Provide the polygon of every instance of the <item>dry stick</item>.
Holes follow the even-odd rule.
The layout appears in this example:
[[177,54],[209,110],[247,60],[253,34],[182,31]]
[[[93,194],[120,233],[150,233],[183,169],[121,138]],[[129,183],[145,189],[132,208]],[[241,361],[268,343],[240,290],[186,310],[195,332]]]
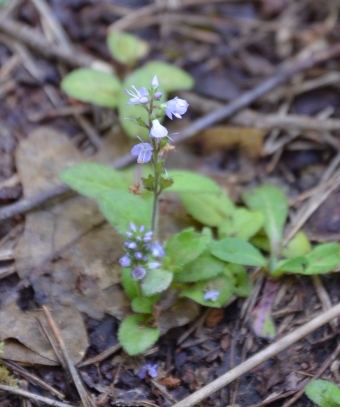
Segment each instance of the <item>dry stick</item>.
[[78,391],[80,397],[84,406],[84,407],[88,407],[92,406],[91,401],[88,396],[81,380],[78,373],[69,357],[64,341],[60,334],[59,330],[53,318],[51,313],[47,307],[43,305],[43,308],[46,318],[51,329],[58,342],[69,371],[73,379],[75,385]]
[[101,353],[78,364],[77,367],[79,368],[87,366],[91,364],[94,364],[99,363],[104,360],[118,351],[122,348],[122,346],[119,342],[118,344],[114,345]]
[[64,29],[60,23],[55,17],[50,7],[45,0],[31,0],[31,1],[45,20],[47,24],[60,44],[69,51],[72,52],[72,47],[70,46],[70,42]]
[[66,397],[63,394],[56,389],[49,385],[39,378],[27,371],[22,367],[9,360],[3,359],[0,361],[14,372],[28,381],[32,383],[45,389],[56,396],[60,399],[62,400]]
[[[257,99],[288,79],[295,74],[299,72],[314,66],[340,54],[340,43],[317,53],[305,59],[297,58],[294,59],[279,69],[278,73],[251,90],[246,92],[234,101],[219,109],[210,113],[203,117],[195,121],[184,129],[181,133],[174,141],[175,144],[180,143],[215,123],[230,117],[239,110],[246,107]],[[28,211],[40,205],[48,200],[64,194],[69,191],[69,186],[62,185],[37,195],[29,199],[25,199],[0,210],[0,221]],[[116,162],[113,166],[116,169],[120,169],[134,162],[135,158],[128,154]],[[0,20],[0,30],[2,22]]]
[[245,373],[271,358],[306,336],[312,332],[340,315],[340,303],[329,310],[323,313],[307,323],[266,348],[212,382],[171,407],[189,407],[193,406],[230,383]]
[[[119,31],[126,30],[129,28],[134,27],[134,23],[139,20],[149,16],[153,15],[158,12],[167,10],[167,6],[166,2],[161,2],[148,5],[133,11],[128,14],[120,19],[109,26],[109,31]],[[182,0],[181,7],[203,4],[207,1],[205,0]],[[210,3],[215,2],[222,2],[226,0],[210,0]]]
[[25,25],[12,20],[4,18],[3,13],[0,13],[0,31],[5,33],[24,43],[29,47],[39,52],[47,58],[56,58],[73,67],[91,66],[95,63],[99,63],[112,71],[112,66],[106,62],[101,61],[78,49],[69,50],[58,44],[49,44],[39,32]]
[[40,396],[36,394],[14,387],[0,384],[0,390],[9,392],[10,393],[30,399],[36,402],[39,402],[44,403],[50,406],[59,407],[73,407],[73,405],[64,403],[59,401]]

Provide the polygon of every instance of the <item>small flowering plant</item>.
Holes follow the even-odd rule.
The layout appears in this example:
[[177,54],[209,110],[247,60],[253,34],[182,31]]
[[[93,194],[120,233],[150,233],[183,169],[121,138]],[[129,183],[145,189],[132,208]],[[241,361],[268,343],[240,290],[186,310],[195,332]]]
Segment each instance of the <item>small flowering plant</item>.
[[[188,109],[189,105],[186,101],[176,97],[165,102],[157,75],[153,75],[149,80],[149,87],[131,85],[125,92],[127,106],[138,109],[147,114],[128,119],[135,125],[135,132],[140,134],[136,127],[147,130],[147,136],[139,137],[139,141],[131,148],[131,155],[136,158],[136,165],[151,164],[151,172],[147,177],[143,177],[133,186],[129,186],[122,173],[96,163],[83,163],[64,171],[61,175],[62,180],[79,192],[97,200],[100,208],[109,221],[124,238],[122,253],[119,262],[122,268],[122,285],[131,301],[131,313],[122,321],[119,331],[119,339],[127,353],[133,355],[144,351],[155,343],[163,330],[164,315],[181,310],[180,304],[199,304],[212,307],[222,307],[226,305],[233,294],[248,295],[250,291],[250,284],[246,270],[242,265],[232,264],[216,251],[216,242],[211,229],[207,226],[201,231],[197,231],[192,228],[186,229],[172,236],[165,242],[159,240],[158,231],[159,221],[158,204],[160,195],[169,191],[179,193],[183,203],[190,213],[190,199],[194,198],[193,213],[210,196],[220,199],[219,212],[228,214],[232,207],[227,197],[215,183],[206,177],[185,171],[169,172],[165,169],[165,163],[168,153],[174,150],[168,130],[161,122],[164,115],[171,119],[181,119]],[[153,377],[155,369],[151,367],[141,374]],[[213,209],[208,201],[205,211],[209,212]],[[176,176],[176,184],[172,181]]]

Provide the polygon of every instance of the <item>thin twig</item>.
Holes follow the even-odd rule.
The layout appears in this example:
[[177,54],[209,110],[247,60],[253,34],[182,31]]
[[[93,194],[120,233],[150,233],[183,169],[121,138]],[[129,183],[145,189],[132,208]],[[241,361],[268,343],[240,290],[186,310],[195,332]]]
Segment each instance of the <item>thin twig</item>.
[[220,377],[174,405],[171,407],[191,407],[203,400],[249,371],[264,362],[271,358],[303,338],[312,332],[340,315],[340,304],[337,304],[336,306],[316,317],[312,320],[297,329],[253,356],[233,369],[229,371]]
[[18,388],[1,384],[0,385],[0,390],[9,392],[10,393],[27,398],[36,402],[39,402],[44,403],[50,406],[59,407],[73,407],[73,405],[64,403],[56,400],[54,400],[44,397],[38,395],[27,391],[22,390]]
[[70,46],[70,42],[65,31],[59,21],[55,17],[50,7],[45,0],[31,0],[41,15],[45,20],[51,30],[61,46],[68,50],[66,51],[72,52],[72,47]]
[[27,381],[32,383],[45,389],[56,396],[60,399],[62,400],[66,397],[63,394],[56,389],[49,385],[39,378],[35,376],[26,370],[22,367],[9,360],[3,359],[1,359],[2,363],[11,369],[12,371],[26,379]]
[[121,349],[122,347],[120,343],[117,344],[112,346],[101,353],[78,364],[77,367],[79,368],[87,366],[92,364],[96,364],[101,362]]
[[[202,130],[224,119],[228,118],[241,109],[244,108],[266,93],[287,80],[295,74],[306,69],[310,68],[319,63],[323,62],[340,54],[340,44],[328,48],[304,59],[296,58],[292,60],[279,69],[278,73],[251,90],[246,92],[234,101],[219,109],[210,113],[203,117],[195,121],[184,129],[178,137],[173,140],[175,144],[181,143]],[[0,221],[28,211],[51,199],[64,194],[70,190],[67,186],[62,185],[37,195],[29,199],[25,199],[0,210]],[[135,161],[135,158],[128,154],[117,161],[113,166],[116,169],[121,169]]]
[[60,334],[59,330],[53,318],[51,313],[47,307],[43,306],[44,312],[49,325],[53,333],[57,340],[63,355],[63,357],[66,362],[69,371],[72,377],[74,383],[78,391],[80,397],[84,406],[85,407],[90,407],[93,405],[84,387],[80,377],[71,360],[69,357],[64,341]]

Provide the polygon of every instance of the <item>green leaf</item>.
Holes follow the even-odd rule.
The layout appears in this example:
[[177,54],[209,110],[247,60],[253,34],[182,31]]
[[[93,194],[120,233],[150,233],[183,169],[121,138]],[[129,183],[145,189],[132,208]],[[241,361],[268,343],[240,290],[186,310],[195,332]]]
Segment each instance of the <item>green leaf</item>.
[[180,196],[181,201],[187,212],[195,219],[203,224],[213,227],[220,225],[226,217],[231,215],[233,210],[233,206],[227,196],[222,193],[218,195],[202,193],[192,194],[181,193]]
[[150,48],[148,43],[129,33],[122,32],[118,31],[109,32],[107,39],[107,43],[110,51],[113,57],[118,61],[129,66],[133,66],[136,62],[138,60],[145,57],[149,52]]
[[219,238],[228,237],[237,237],[246,240],[253,236],[260,230],[263,225],[264,218],[261,212],[255,211],[250,211],[244,208],[240,208],[235,210],[231,216],[227,218],[219,225],[218,232]]
[[305,388],[305,392],[308,397],[315,403],[322,407],[340,407],[340,390],[337,386],[330,382],[326,380],[318,379],[319,380],[314,380],[309,383]]
[[143,292],[146,296],[150,296],[160,292],[164,291],[168,288],[171,283],[173,278],[173,274],[172,272],[160,269],[148,270],[146,277],[143,280],[141,285]]
[[[212,279],[198,282],[187,288],[186,288],[181,292],[180,297],[186,297],[191,299],[202,305],[206,306],[219,308],[225,306],[228,302],[233,292],[234,287],[233,282],[233,276],[226,271],[224,275],[220,275]],[[215,301],[207,300],[209,301],[204,300],[204,296],[205,292],[210,291],[219,291],[220,294]]]
[[132,300],[137,297],[139,297],[141,293],[140,294],[139,282],[133,279],[131,275],[131,269],[129,268],[122,268],[121,280],[124,290],[129,298]]
[[153,74],[158,76],[160,86],[168,92],[172,92],[176,90],[188,90],[193,88],[194,84],[194,80],[192,76],[182,69],[171,64],[165,62],[157,61],[151,61],[144,65],[142,69]]
[[61,83],[61,87],[68,95],[85,102],[93,103],[101,106],[113,108],[117,106],[121,92],[121,84],[117,77],[110,74],[96,70],[87,68],[81,68],[73,71],[64,78]]
[[181,268],[188,263],[195,259],[206,250],[207,246],[210,242],[211,238],[210,234],[205,232],[201,233],[195,232],[193,228],[189,228],[179,233],[174,235],[167,241],[165,249],[166,255],[169,260],[169,265],[173,268]]
[[175,276],[177,281],[186,282],[196,282],[202,280],[206,280],[211,278],[223,272],[223,271],[226,266],[225,262],[222,261],[213,256],[207,251],[206,251],[191,262],[185,265],[183,269]]
[[88,163],[84,162],[73,166],[63,171],[59,175],[62,181],[81,194],[98,200],[98,197],[101,193],[109,191],[113,189],[127,189],[129,184],[122,173],[104,165],[96,163]]
[[324,244],[321,244],[315,247],[312,252],[306,255],[309,264],[307,268],[303,274],[309,275],[314,274],[324,274],[334,270],[334,269],[340,265],[340,244],[336,243],[328,243]]
[[301,231],[299,231],[287,245],[287,246],[283,248],[282,253],[281,253],[283,257],[291,259],[292,258],[303,256],[310,252],[311,250],[311,245],[309,240],[305,234]]
[[268,252],[270,251],[270,244],[269,240],[267,236],[263,236],[262,234],[258,234],[250,239],[250,243],[262,250]]
[[248,274],[244,266],[230,263],[226,268],[227,272],[232,274],[234,278],[234,292],[237,296],[244,297],[249,296],[251,293],[252,288],[252,284]]
[[138,297],[133,299],[131,303],[131,307],[134,312],[139,313],[151,314],[153,305],[158,301],[159,297],[159,295],[153,295],[155,296],[145,297]]
[[123,320],[120,326],[118,333],[118,338],[124,349],[129,355],[135,355],[139,353],[143,352],[152,346],[158,339],[160,335],[160,329],[148,326],[147,321],[147,317],[140,315],[132,315]]
[[252,266],[260,266],[264,267],[267,263],[265,258],[262,255],[256,248],[246,241],[238,238],[226,238],[219,241],[213,243],[211,253],[218,258],[222,260],[238,264]]
[[131,194],[130,192],[122,190],[114,190],[103,193],[98,197],[98,201],[100,208],[104,215],[120,234],[124,234],[129,228],[130,221],[134,223],[138,226],[145,225],[146,229],[150,225],[151,219],[151,205],[150,201],[139,196]]
[[269,238],[271,246],[272,253],[277,256],[279,252],[279,248],[281,243],[283,230],[288,214],[288,201],[286,195],[277,187],[270,185],[264,185],[244,194],[243,198],[249,208],[255,211],[260,211],[264,217],[264,228]]
[[[210,178],[200,174],[188,171],[182,170],[173,170],[168,173],[170,178],[174,179],[174,184],[169,188],[167,192],[185,193],[189,193],[196,194],[196,193],[217,194],[219,195],[223,193],[222,189]],[[233,204],[230,200],[230,207],[233,208]]]
[[271,274],[272,276],[277,277],[287,272],[297,274],[305,274],[309,264],[309,262],[307,258],[303,256],[302,256],[291,259],[285,260],[280,261],[276,264],[275,269]]

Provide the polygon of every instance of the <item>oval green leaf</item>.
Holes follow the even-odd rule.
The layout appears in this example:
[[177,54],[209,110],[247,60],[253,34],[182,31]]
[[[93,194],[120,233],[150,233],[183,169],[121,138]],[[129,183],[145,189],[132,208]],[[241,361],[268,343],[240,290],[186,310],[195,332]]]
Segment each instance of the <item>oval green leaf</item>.
[[227,218],[219,225],[218,232],[219,238],[230,237],[237,237],[246,240],[250,239],[253,236],[260,230],[263,224],[264,219],[262,213],[258,211],[250,211],[244,208],[239,208],[234,211],[232,215]]
[[139,196],[131,194],[130,192],[123,190],[116,190],[118,189],[103,193],[98,198],[98,202],[101,210],[106,218],[115,228],[120,234],[125,235],[125,233],[129,228],[130,221],[134,223],[138,226],[144,225],[147,229],[151,221],[151,202]]
[[171,187],[168,188],[166,192],[187,193],[206,193],[223,194],[222,189],[210,178],[203,175],[188,171],[180,170],[174,170],[168,172],[169,177],[173,179],[174,183]]
[[330,382],[326,380],[318,379],[319,380],[314,380],[309,383],[305,388],[305,392],[308,397],[315,403],[322,407],[340,407],[340,390],[337,386]]
[[243,198],[249,208],[255,211],[261,212],[264,218],[264,228],[270,241],[272,253],[276,256],[278,255],[282,238],[283,229],[288,215],[288,201],[286,196],[281,189],[271,185],[264,185],[244,194]]
[[110,51],[113,57],[118,61],[124,64],[130,65],[134,65],[136,61],[140,59],[145,57],[149,52],[150,48],[148,43],[129,33],[121,32],[117,31],[113,31],[109,33],[107,39],[107,43]]
[[211,253],[218,258],[224,261],[243,265],[254,266],[259,266],[263,267],[267,264],[266,260],[260,252],[256,248],[246,241],[238,238],[226,238],[212,244]]
[[113,189],[127,189],[129,184],[122,173],[104,165],[96,163],[80,163],[69,168],[61,172],[59,176],[63,182],[64,182],[80,194],[96,199],[104,192],[107,192]]
[[146,277],[143,280],[141,285],[143,292],[146,296],[150,296],[164,291],[168,288],[172,281],[173,277],[173,273],[169,271],[158,269],[153,270],[148,270]]
[[123,320],[120,326],[118,333],[118,338],[124,349],[129,355],[135,355],[145,351],[153,345],[158,339],[160,335],[160,329],[151,327],[147,323],[147,319],[142,315],[132,315]]
[[61,83],[61,87],[68,95],[85,102],[93,103],[105,107],[113,108],[117,106],[121,92],[121,84],[117,77],[110,74],[96,70],[87,68],[81,68],[73,71],[64,78]]

